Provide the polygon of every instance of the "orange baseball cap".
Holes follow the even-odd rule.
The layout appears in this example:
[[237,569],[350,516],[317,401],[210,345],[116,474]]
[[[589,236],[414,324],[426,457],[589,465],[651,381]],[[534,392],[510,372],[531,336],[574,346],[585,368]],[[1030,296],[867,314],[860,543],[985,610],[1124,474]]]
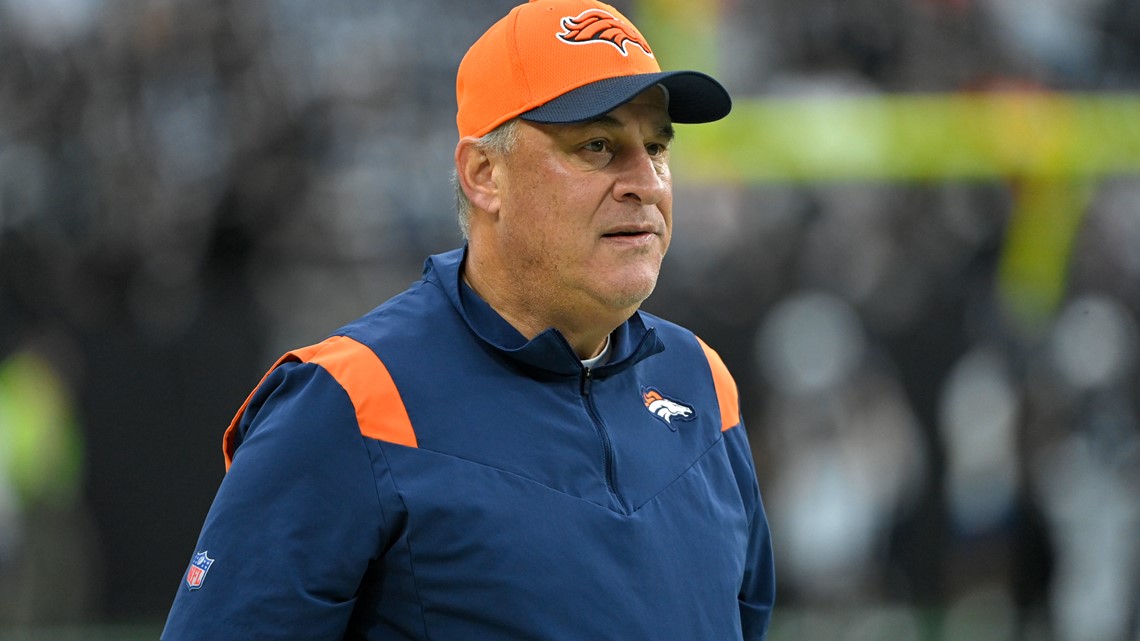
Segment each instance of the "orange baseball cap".
[[721,119],[731,111],[731,98],[720,82],[698,71],[662,71],[647,41],[630,21],[610,5],[590,0],[532,0],[515,8],[486,31],[469,49],[459,66],[456,88],[458,106],[457,123],[460,137],[480,137],[514,117],[541,123],[566,123],[586,121],[609,112],[656,84],[666,89],[670,119],[678,123],[701,123]]

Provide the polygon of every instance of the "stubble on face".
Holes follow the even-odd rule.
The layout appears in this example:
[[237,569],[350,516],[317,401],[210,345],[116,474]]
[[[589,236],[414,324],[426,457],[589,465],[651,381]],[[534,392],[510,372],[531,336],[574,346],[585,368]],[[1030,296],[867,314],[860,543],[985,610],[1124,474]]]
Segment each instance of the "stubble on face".
[[653,291],[671,235],[671,183],[667,163],[667,149],[672,133],[661,96],[653,89],[594,122],[577,125],[538,125],[521,122],[516,148],[501,158],[497,178],[502,203],[489,238],[496,247],[494,264],[504,316],[532,318],[540,325],[559,327],[596,324],[607,333],[634,311]]

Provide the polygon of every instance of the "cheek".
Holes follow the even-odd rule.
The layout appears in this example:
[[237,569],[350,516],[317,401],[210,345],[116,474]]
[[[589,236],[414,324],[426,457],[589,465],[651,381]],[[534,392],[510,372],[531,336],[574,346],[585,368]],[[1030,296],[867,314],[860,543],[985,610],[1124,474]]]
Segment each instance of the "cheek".
[[531,235],[545,245],[565,245],[570,243],[589,226],[590,218],[589,212],[590,204],[583,197],[586,189],[576,188],[567,181],[552,176],[545,180],[539,180],[527,185],[519,185],[515,198],[516,209],[514,213],[516,232]]
[[508,200],[509,206],[502,210],[501,236],[514,260],[529,270],[550,262],[567,244],[571,234],[565,227],[565,217],[561,215],[560,194],[539,183],[529,184],[516,184]]
[[664,238],[666,248],[670,243],[673,226],[673,205],[672,196],[671,194],[666,197],[658,204],[658,208],[663,218],[665,229],[665,233]]

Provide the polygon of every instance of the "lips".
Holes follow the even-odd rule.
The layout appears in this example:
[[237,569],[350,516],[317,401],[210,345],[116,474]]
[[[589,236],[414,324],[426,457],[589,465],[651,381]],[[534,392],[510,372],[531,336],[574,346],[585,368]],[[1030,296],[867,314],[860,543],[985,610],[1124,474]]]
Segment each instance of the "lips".
[[658,234],[657,230],[651,225],[626,225],[612,228],[606,231],[601,235],[604,237],[633,237],[650,234]]

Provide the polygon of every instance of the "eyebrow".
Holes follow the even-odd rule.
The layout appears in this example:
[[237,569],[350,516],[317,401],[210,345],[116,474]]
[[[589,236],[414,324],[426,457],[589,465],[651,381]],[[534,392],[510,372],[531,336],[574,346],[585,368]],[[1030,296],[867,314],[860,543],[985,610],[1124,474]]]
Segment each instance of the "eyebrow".
[[[620,128],[625,125],[622,121],[608,114],[604,114],[595,118],[579,123],[583,127],[587,127],[593,125],[597,125],[608,128]],[[667,123],[657,128],[655,133],[659,136],[671,141],[675,138],[675,130],[671,123]]]

